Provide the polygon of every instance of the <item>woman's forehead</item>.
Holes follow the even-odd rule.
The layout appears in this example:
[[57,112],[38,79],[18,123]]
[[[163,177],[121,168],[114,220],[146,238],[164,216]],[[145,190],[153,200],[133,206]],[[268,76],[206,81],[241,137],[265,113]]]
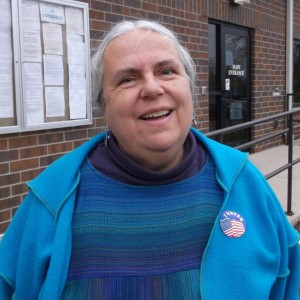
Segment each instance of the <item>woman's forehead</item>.
[[137,56],[142,57],[146,57],[158,55],[164,55],[166,60],[168,58],[176,59],[176,60],[180,58],[179,54],[176,48],[172,42],[167,38],[159,33],[153,31],[141,29],[135,29],[120,36],[113,40],[108,46],[104,54],[104,61],[106,60],[105,58],[109,58],[115,61],[127,59],[127,58]]
[[108,45],[107,49],[108,51],[112,48],[121,48],[122,51],[128,48],[132,48],[132,51],[137,50],[147,50],[146,46],[149,47],[157,47],[158,44],[162,47],[175,48],[171,40],[159,33],[154,31],[143,29],[135,29],[121,35],[116,38]]

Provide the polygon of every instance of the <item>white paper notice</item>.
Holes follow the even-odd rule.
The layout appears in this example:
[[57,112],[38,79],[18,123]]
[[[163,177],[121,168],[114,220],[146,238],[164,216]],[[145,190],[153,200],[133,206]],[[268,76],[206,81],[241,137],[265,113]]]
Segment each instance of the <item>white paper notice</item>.
[[48,3],[40,2],[41,21],[46,22],[61,24],[65,24],[65,20],[64,7],[60,5],[52,3]]
[[43,98],[43,87],[39,87],[31,88],[27,86],[25,91],[26,111],[26,124],[28,125],[43,124],[44,122]]
[[23,21],[27,21],[40,22],[38,1],[33,0],[23,0],[22,3],[22,19]]
[[40,31],[40,19],[38,2],[34,0],[35,1],[29,0],[23,0],[22,3],[22,28],[23,32],[34,31]]
[[46,54],[43,56],[44,60],[44,84],[47,86],[63,86],[64,84],[64,78],[63,61],[62,56],[56,55],[48,55]]
[[69,99],[70,115],[70,119],[75,119],[86,118],[86,114],[87,112],[86,107],[87,103],[86,96],[86,89],[85,66],[85,43],[73,40],[80,40],[76,39],[76,35],[70,35],[68,39],[67,50],[68,48],[68,55],[69,77]]
[[70,65],[68,66],[69,72],[69,77],[72,78],[85,78],[85,66],[83,65]]
[[25,81],[24,88],[25,88],[24,92],[26,108],[26,119],[27,125],[41,124],[44,123],[43,89],[42,74],[42,69],[40,63],[24,63],[23,65],[24,83]]
[[40,35],[40,31],[25,31],[27,32],[23,32],[23,51],[22,62],[41,62],[42,60],[41,42]]
[[63,55],[63,51],[62,32],[62,26],[58,24],[44,23],[43,24],[43,37],[44,49],[44,53],[48,54],[52,54]]
[[1,1],[0,20],[0,33],[9,34],[11,34],[12,22],[12,21],[11,14],[12,16],[11,10],[11,6],[10,1],[12,0],[3,0]]
[[78,42],[82,43],[84,42],[83,37],[84,36],[73,34],[68,34],[67,36],[67,40],[68,44],[70,42]]
[[45,87],[46,108],[46,117],[57,117],[64,116],[65,114],[65,107],[64,92],[64,88],[62,87]]
[[11,19],[11,11],[10,0],[4,0],[1,2],[0,21],[0,118],[10,118],[14,117],[14,107],[13,100],[14,102],[13,93],[13,65],[12,42],[12,37],[11,32],[12,28]]
[[40,22],[36,21],[23,21],[23,29],[22,27],[23,31],[23,32],[34,31],[40,31]]
[[75,119],[86,118],[86,82],[85,78],[69,78],[69,99],[70,115],[70,119]]
[[67,34],[71,34],[84,35],[83,17],[83,13],[82,9],[78,8],[66,7],[66,26]]
[[68,64],[71,65],[85,65],[85,44],[80,42],[74,42],[68,41],[67,47],[68,51]]
[[[2,74],[2,69],[0,66],[0,108],[1,106],[0,113],[0,118],[10,118],[14,117],[13,96],[13,86],[12,82],[13,82],[12,78],[12,74]],[[1,66],[1,62],[0,60],[0,64]]]
[[86,82],[85,78],[76,78],[73,77],[69,78],[69,89],[72,90],[80,90],[85,91],[86,89]]
[[23,71],[24,75],[25,83],[28,83],[38,85],[43,85],[42,76],[42,71],[41,64],[39,63],[24,63],[23,66]]

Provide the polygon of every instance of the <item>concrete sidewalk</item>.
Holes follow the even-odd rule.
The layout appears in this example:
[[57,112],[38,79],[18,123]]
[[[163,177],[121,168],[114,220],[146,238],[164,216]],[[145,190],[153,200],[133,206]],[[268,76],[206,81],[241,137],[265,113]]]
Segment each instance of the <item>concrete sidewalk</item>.
[[[250,155],[250,159],[258,168],[265,175],[284,165],[288,163],[288,146],[283,145]],[[292,210],[294,214],[293,216],[287,216],[292,225],[295,225],[300,222],[300,163],[293,166],[293,181],[292,204]],[[269,179],[268,181],[277,195],[285,212],[287,209],[287,170]],[[294,160],[300,157],[300,142],[295,142],[293,149],[293,158]]]

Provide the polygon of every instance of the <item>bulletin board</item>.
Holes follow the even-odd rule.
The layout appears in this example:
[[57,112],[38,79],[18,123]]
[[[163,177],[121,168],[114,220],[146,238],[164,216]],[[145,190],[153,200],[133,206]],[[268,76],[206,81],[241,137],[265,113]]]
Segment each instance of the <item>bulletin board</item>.
[[[5,2],[5,12],[6,18],[4,22],[1,17],[2,11],[0,13],[0,38],[5,37],[5,46],[0,45],[0,74],[5,74],[4,81],[0,80],[0,133],[5,133],[85,125],[92,123],[91,110],[90,65],[90,54],[88,18],[88,5],[82,2],[63,0],[0,0]],[[3,99],[1,90],[5,91]]]
[[13,55],[13,44],[12,21],[12,9],[11,0],[1,0],[0,21],[0,127],[13,126],[17,126],[16,108],[15,101],[15,81]]

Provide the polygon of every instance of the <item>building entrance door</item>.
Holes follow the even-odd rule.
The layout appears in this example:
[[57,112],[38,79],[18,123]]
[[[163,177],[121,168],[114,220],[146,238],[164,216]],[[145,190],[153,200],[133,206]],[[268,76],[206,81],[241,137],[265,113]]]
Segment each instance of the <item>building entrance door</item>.
[[[251,115],[250,74],[250,34],[248,29],[241,28],[228,25],[210,23],[209,26],[209,123],[210,131],[244,123],[250,120]],[[228,145],[235,146],[241,144],[250,140],[251,134],[250,129],[245,129],[224,135],[223,142]]]

